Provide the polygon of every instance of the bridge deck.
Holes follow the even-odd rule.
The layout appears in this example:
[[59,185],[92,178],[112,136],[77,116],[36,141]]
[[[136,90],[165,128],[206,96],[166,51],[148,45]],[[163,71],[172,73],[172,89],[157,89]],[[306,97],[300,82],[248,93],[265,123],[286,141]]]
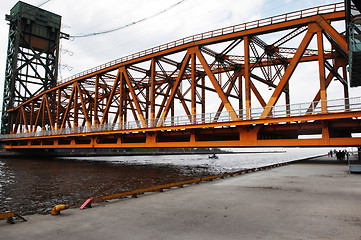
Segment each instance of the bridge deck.
[[[360,98],[349,98],[347,77],[348,51],[345,36],[332,27],[331,22],[344,19],[345,13],[343,2],[294,12],[204,33],[185,38],[115,60],[71,77],[53,88],[43,92],[12,109],[11,134],[0,136],[8,148],[124,148],[147,147],[228,147],[271,146],[361,146],[361,138],[357,137],[361,132],[360,121],[361,103]],[[317,66],[318,74],[310,87],[315,87],[315,97],[306,104],[291,103],[290,93],[297,92],[290,88],[290,80],[300,62],[310,62]],[[327,87],[337,82],[344,97],[338,100],[327,100]],[[261,37],[274,33],[280,34],[280,39],[268,45]],[[206,100],[219,107],[211,113],[206,113]],[[270,96],[259,91],[259,86],[274,90]],[[282,94],[285,98],[284,105],[277,104]],[[176,110],[185,112],[183,116],[175,117]],[[297,46],[289,47],[282,44],[298,42]],[[324,49],[324,40],[331,46],[331,50]],[[308,49],[309,44],[318,45],[316,50]],[[257,101],[258,108],[253,108],[252,99]],[[215,51],[214,46],[225,49]],[[311,43],[315,36],[317,44]]]
[[[306,107],[310,104],[298,104],[287,106],[279,106],[272,108],[272,115],[264,119],[260,115],[258,109],[250,109],[252,119],[244,119],[232,120],[229,114],[220,115],[217,119],[217,113],[191,116],[181,116],[173,118],[159,119],[155,122],[151,119],[144,120],[144,125],[140,121],[127,123],[122,125],[116,124],[108,124],[34,132],[1,135],[2,141],[6,144],[6,148],[18,149],[27,148],[122,148],[145,147],[207,147],[211,146],[238,147],[283,146],[355,146],[361,145],[361,138],[351,136],[355,133],[361,133],[361,98],[331,100],[327,102],[328,112],[322,112],[321,107],[311,103],[312,108]],[[239,116],[245,115],[246,110],[239,110]],[[302,139],[302,136],[313,136],[309,139]],[[160,121],[163,125],[157,126]]]

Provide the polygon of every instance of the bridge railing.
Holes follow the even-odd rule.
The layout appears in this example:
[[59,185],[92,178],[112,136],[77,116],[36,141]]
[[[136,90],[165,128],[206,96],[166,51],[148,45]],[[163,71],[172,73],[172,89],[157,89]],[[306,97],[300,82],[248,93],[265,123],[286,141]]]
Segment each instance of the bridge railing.
[[[229,122],[233,121],[230,112],[226,111],[222,112],[180,116],[163,118],[164,119],[147,119],[143,121],[131,121],[124,123],[107,124],[99,125],[85,126],[73,128],[68,128],[31,132],[26,132],[14,134],[0,135],[0,139],[13,138],[35,137],[57,135],[77,134],[82,133],[99,132],[123,130],[141,131],[146,128],[151,128],[175,126],[184,126],[222,122]],[[354,111],[361,111],[361,97],[356,97],[354,98],[330,100],[325,101],[327,106],[327,111],[323,112],[321,107],[322,101],[316,102],[285,105],[271,107],[270,113],[266,118],[276,118],[296,116],[312,115],[341,112]],[[261,115],[265,108],[254,108],[250,109],[235,110],[239,118],[234,121],[245,121],[249,120],[260,119]],[[248,111],[250,118],[246,118]]]
[[132,60],[176,47],[189,43],[197,41],[238,32],[251,29],[265,26],[308,17],[316,15],[337,12],[345,10],[343,1],[342,3],[331,4],[307,9],[293,12],[250,22],[245,23],[199,34],[187,37],[139,52],[120,58],[111,61],[88,70],[79,73],[62,80],[57,83],[59,85],[64,83],[89,74],[117,65],[117,64]]

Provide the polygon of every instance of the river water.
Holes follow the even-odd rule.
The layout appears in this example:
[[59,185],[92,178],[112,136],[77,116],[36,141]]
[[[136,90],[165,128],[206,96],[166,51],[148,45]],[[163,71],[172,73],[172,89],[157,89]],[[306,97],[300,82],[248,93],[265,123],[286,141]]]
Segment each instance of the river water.
[[317,148],[319,149],[278,149],[274,152],[262,152],[258,149],[252,151],[258,152],[230,154],[219,154],[219,159],[209,159],[207,155],[175,155],[151,156],[80,157],[49,159],[0,159],[0,212],[11,211],[24,215],[37,213],[44,214],[50,213],[52,207],[58,204],[68,204],[72,206],[78,206],[90,197],[101,196],[142,188],[197,178],[227,172],[301,159],[327,153],[327,149]]

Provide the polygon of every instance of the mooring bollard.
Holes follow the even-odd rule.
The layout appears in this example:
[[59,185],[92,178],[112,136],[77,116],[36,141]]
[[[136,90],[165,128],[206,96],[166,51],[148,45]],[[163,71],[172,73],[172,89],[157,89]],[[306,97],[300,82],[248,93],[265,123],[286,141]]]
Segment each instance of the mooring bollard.
[[61,211],[69,208],[69,205],[65,205],[61,204],[63,205],[57,205],[52,209],[51,214],[52,215],[59,215]]

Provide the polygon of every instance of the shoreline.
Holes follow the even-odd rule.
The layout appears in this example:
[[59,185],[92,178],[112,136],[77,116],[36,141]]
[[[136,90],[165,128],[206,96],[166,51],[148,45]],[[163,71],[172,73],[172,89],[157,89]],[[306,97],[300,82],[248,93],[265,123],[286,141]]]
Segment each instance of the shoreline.
[[57,152],[49,151],[41,151],[37,150],[32,152],[12,151],[2,149],[0,152],[0,157],[19,158],[23,157],[30,158],[47,158],[51,157],[56,158],[84,157],[92,157],[115,156],[152,156],[175,155],[181,155],[214,154],[253,154],[282,153],[286,153],[286,150],[281,150],[259,151],[235,151],[237,152],[220,150],[214,151],[186,151],[182,151],[174,152],[170,151],[140,152],[124,152],[120,150],[110,150],[104,151],[100,150],[94,151],[93,149],[87,150],[77,150],[73,152],[71,151],[66,152],[61,151]]
[[165,239],[238,239],[240,235],[245,239],[358,239],[361,235],[360,227],[361,221],[359,214],[361,209],[359,202],[361,195],[361,174],[349,174],[347,165],[341,164],[336,160],[332,163],[330,158],[324,156],[314,158],[310,160],[298,160],[293,164],[289,164],[264,171],[260,171],[229,177],[215,181],[207,181],[201,184],[193,184],[178,190],[174,188],[167,189],[162,193],[149,192],[133,199],[126,198],[114,199],[85,210],[71,209],[62,211],[59,216],[41,215],[35,215],[27,216],[28,221],[9,225],[4,220],[0,222],[1,235],[6,239],[22,239],[26,236],[31,239]]
[[[182,188],[187,185],[198,184],[209,181],[218,180],[239,175],[266,170],[295,163],[307,161],[313,159],[327,155],[323,154],[319,155],[308,157],[302,157],[298,159],[291,160],[269,164],[252,167],[239,168],[239,170],[217,171],[213,170],[207,166],[189,166],[188,168],[200,169],[201,168],[207,170],[211,174],[207,174],[201,177],[194,178],[190,178],[186,180],[180,180],[177,182],[170,182],[159,185],[149,186],[151,187],[146,187],[146,183],[144,188],[136,188],[129,191],[118,192],[114,192],[110,194],[106,195],[97,195],[95,194],[88,197],[90,198],[94,197],[97,199],[105,198],[106,199],[112,199],[117,197],[134,196],[145,193],[150,192],[154,192],[158,191],[161,192],[165,189],[177,187]],[[123,162],[122,166],[146,167],[165,168],[169,167],[177,169],[187,168],[187,166],[172,165],[165,163],[155,163],[151,164],[147,163],[133,163]],[[51,207],[46,208],[50,211],[43,212],[38,210],[30,210],[35,212],[22,215],[20,216],[29,216],[38,214],[43,215],[50,214]],[[87,199],[84,198],[80,200],[79,199],[74,203],[70,203],[70,208],[77,208]],[[70,161],[79,161],[79,159],[67,158],[61,159],[61,158],[57,161],[64,160],[65,162]],[[99,160],[86,160],[86,163],[91,163],[98,162],[103,163],[103,161]],[[15,213],[20,213],[15,210]],[[279,153],[278,151],[273,153]],[[343,163],[339,162],[341,164]]]
[[[163,192],[164,189],[178,188],[182,188],[185,186],[189,186],[195,184],[199,184],[204,183],[209,181],[220,180],[225,178],[237,176],[255,172],[268,170],[274,168],[280,167],[292,164],[307,162],[307,161],[323,157],[327,157],[326,153],[314,156],[304,157],[298,159],[266,165],[257,167],[245,168],[235,171],[226,172],[215,174],[209,176],[203,177],[182,181],[159,185],[122,192],[116,193],[109,195],[98,196],[94,195],[93,197],[98,200],[97,202],[99,203],[99,199],[103,198],[107,200],[103,202],[104,204],[109,200],[113,200],[118,198],[131,197],[136,197],[145,193],[154,192]],[[20,215],[26,217],[34,215],[49,215],[50,211],[49,214],[45,214],[38,213]],[[78,204],[69,206],[70,209],[78,209],[81,205],[79,202]],[[129,163],[129,165],[136,166],[146,166],[142,164],[137,164]],[[336,161],[339,164],[345,164],[345,162]],[[75,159],[67,158],[63,160],[67,160],[77,160]],[[335,163],[334,159],[326,158]],[[93,162],[98,160],[92,160],[88,162]],[[165,164],[157,164],[162,166]],[[278,153],[276,150],[274,153]],[[150,166],[154,166],[151,163]],[[165,166],[169,166],[166,163]]]
[[[45,168],[51,167],[52,168],[60,164],[65,164],[66,168],[62,168],[63,171],[67,169],[72,168],[74,163],[76,168],[84,163],[88,166],[98,162],[101,163],[100,167],[107,166],[109,167],[118,165],[123,175],[123,168],[133,167],[138,172],[149,168],[151,172],[161,168],[164,173],[168,167],[171,170],[179,170],[184,172],[177,177],[173,177],[173,181],[168,181],[166,177],[163,181],[155,180],[162,176],[151,178],[146,178],[142,181],[134,182],[128,182],[135,187],[129,187],[128,183],[124,184],[119,181],[116,188],[113,182],[109,182],[108,185],[113,184],[112,190],[107,188],[100,191],[96,186],[103,186],[103,180],[99,179],[101,184],[96,184],[90,188],[78,188],[77,191],[71,191],[67,193],[62,192],[64,197],[47,198],[41,202],[39,196],[43,196],[47,192],[38,192],[36,196],[24,196],[29,200],[22,203],[22,206],[13,205],[4,205],[0,214],[8,210],[26,216],[37,214],[45,215],[49,214],[53,206],[57,204],[68,204],[71,208],[78,207],[87,199],[93,197],[100,198],[112,195],[124,196],[136,194],[141,194],[145,192],[161,191],[169,186],[174,187],[192,184],[226,178],[230,176],[239,175],[268,169],[285,165],[309,160],[326,155],[322,154],[309,157],[302,157],[291,160],[264,163],[259,165],[249,164],[249,166],[228,169],[224,166],[218,169],[210,167],[207,163],[203,166],[202,164],[198,165],[173,165],[169,163],[153,163],[141,162],[137,163],[131,162],[123,162],[119,165],[107,162],[100,160],[86,160],[71,158],[57,159],[56,163],[51,161],[49,166],[45,164]],[[48,174],[52,175],[54,179],[63,180],[55,175],[53,175],[51,170]],[[31,184],[39,184],[43,185],[43,182],[38,181]],[[79,185],[77,180],[73,178],[73,183]],[[46,163],[41,161],[35,163],[36,165]],[[28,207],[24,206],[27,202],[32,204]],[[55,182],[48,187],[52,189]],[[15,203],[23,200],[18,198]],[[189,171],[189,176],[184,174]],[[44,191],[45,184],[41,190]],[[27,191],[23,187],[22,191]],[[51,191],[55,194],[58,192]],[[69,180],[65,180],[70,184]],[[28,167],[25,165],[25,169]],[[122,186],[128,186],[125,188]],[[60,199],[66,199],[65,201]]]

